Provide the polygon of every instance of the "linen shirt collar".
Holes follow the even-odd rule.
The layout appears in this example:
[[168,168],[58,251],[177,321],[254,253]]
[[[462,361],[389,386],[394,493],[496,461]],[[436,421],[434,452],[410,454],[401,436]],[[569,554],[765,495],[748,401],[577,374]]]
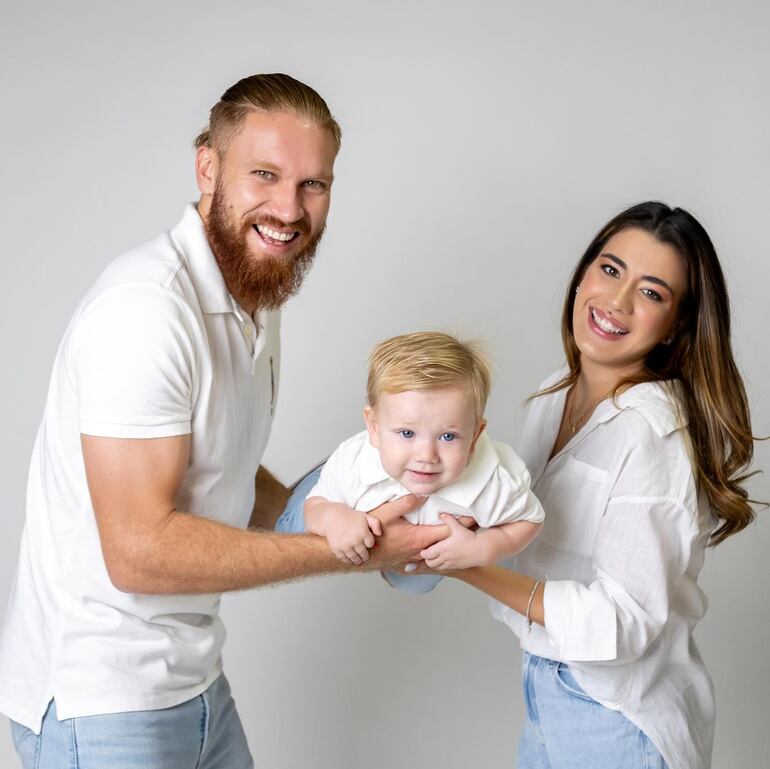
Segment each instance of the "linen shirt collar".
[[203,312],[208,314],[231,313],[235,311],[235,303],[228,290],[218,264],[210,247],[203,222],[194,203],[189,203],[185,208],[182,219],[170,232],[170,236],[185,260]]
[[[462,507],[469,507],[478,497],[487,484],[499,465],[499,457],[490,438],[483,432],[477,442],[471,460],[459,478],[451,484],[436,491],[443,498]],[[367,438],[359,456],[361,481],[366,487],[390,480],[404,494],[411,493],[400,484],[389,476],[382,465],[379,450],[373,447]]]
[[603,402],[597,410],[596,417],[597,424],[609,421],[625,409],[633,409],[639,412],[648,422],[659,437],[663,437],[687,425],[687,418],[681,406],[681,384],[674,380],[660,382],[647,382],[635,385],[624,392],[613,402],[611,398]]

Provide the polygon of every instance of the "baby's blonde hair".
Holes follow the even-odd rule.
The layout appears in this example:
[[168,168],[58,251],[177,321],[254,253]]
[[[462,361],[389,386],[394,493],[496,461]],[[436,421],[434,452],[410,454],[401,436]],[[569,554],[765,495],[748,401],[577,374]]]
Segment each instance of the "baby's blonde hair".
[[396,393],[412,390],[428,390],[458,387],[468,387],[473,400],[478,423],[482,420],[491,387],[492,377],[492,367],[487,357],[480,350],[476,343],[463,342],[448,334],[440,332],[416,332],[390,338],[378,344],[369,355],[369,372],[367,384],[367,399],[370,407],[375,408],[381,392]]

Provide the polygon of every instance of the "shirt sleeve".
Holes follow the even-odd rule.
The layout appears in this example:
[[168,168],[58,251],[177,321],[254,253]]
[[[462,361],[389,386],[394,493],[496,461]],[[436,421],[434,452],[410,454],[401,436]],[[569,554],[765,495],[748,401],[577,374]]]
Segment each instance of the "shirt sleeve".
[[350,482],[353,471],[353,458],[349,449],[349,442],[345,442],[334,451],[324,465],[316,483],[307,494],[307,498],[317,496],[333,502],[338,502],[351,505],[350,496]]
[[495,441],[494,446],[498,454],[500,463],[482,492],[473,505],[474,515],[479,525],[486,527],[519,521],[539,523],[545,519],[542,506],[532,491],[530,475],[524,463],[509,446]]
[[[698,535],[697,516],[674,497],[623,493],[609,498],[606,511],[599,524],[593,548],[594,581],[587,585],[571,580],[548,581],[544,589],[545,630],[550,642],[564,661],[585,661],[625,664],[639,658],[660,633],[671,611],[672,595],[679,580],[683,579],[690,560],[692,545]],[[664,466],[645,460],[646,450],[642,447],[628,458],[629,472],[640,480],[640,490],[666,484]]]
[[130,285],[109,289],[90,304],[76,322],[70,341],[68,360],[73,383],[77,394],[79,427],[82,434],[120,438],[154,438],[188,434],[191,430],[192,407],[196,385],[195,366],[196,360],[192,314],[180,297],[158,286]]

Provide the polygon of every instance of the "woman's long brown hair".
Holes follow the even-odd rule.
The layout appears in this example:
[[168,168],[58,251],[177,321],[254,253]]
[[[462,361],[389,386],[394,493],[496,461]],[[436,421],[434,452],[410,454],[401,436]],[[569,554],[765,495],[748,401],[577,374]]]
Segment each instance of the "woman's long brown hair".
[[748,472],[753,458],[753,443],[748,402],[743,382],[734,360],[731,345],[729,301],[724,277],[714,246],[702,225],[689,212],[658,202],[644,202],[630,208],[616,216],[597,234],[577,265],[567,290],[562,317],[562,338],[569,370],[563,379],[532,397],[560,390],[576,383],[580,369],[580,354],[574,339],[572,319],[576,290],[587,268],[597,257],[608,240],[620,231],[631,228],[641,229],[676,249],[684,258],[688,279],[688,289],[680,304],[671,345],[659,344],[649,355],[641,372],[618,383],[615,392],[629,385],[652,381],[677,380],[681,383],[680,406],[687,415],[696,476],[720,522],[711,535],[710,545],[714,546],[746,527],[756,517],[743,484],[754,473]]

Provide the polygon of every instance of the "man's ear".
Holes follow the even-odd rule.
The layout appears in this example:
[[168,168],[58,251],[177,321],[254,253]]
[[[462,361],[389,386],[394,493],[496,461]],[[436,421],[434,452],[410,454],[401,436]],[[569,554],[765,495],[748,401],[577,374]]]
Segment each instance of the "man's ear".
[[486,420],[482,418],[477,429],[472,442],[470,452],[472,453],[474,450],[477,442],[479,438],[483,432],[487,424]]
[[199,190],[202,195],[213,195],[216,187],[216,183],[219,170],[219,158],[218,154],[214,148],[205,145],[198,148],[195,161],[196,179]]
[[364,415],[366,423],[370,444],[375,448],[379,448],[379,436],[375,409],[368,405],[364,409]]

